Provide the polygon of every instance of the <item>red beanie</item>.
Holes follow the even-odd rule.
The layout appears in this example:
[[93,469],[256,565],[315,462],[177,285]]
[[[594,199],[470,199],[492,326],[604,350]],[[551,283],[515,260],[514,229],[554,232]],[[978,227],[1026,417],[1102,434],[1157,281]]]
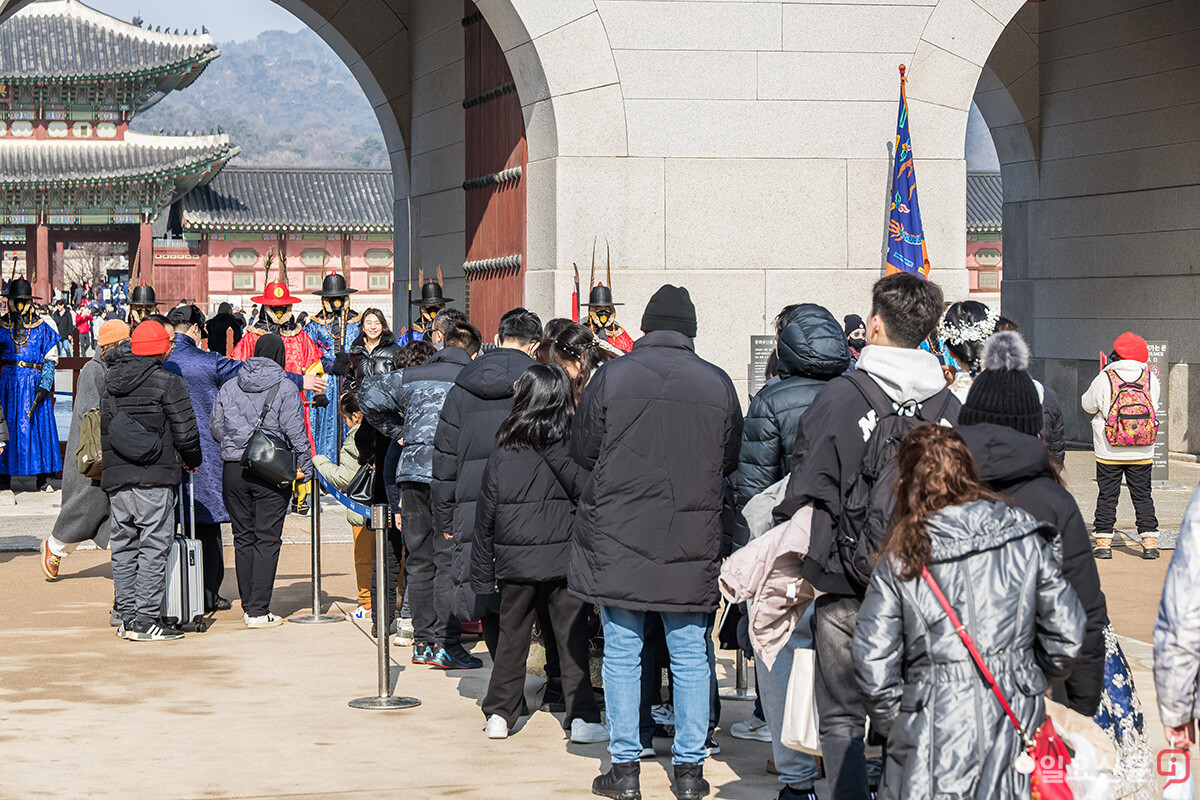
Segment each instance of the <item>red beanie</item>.
[[152,320],[144,320],[134,329],[131,339],[132,351],[133,355],[142,356],[152,356],[166,354],[170,348],[171,340],[162,324]]
[[1149,358],[1148,346],[1143,338],[1130,332],[1124,332],[1114,342],[1114,351],[1121,359],[1142,362],[1147,362]]

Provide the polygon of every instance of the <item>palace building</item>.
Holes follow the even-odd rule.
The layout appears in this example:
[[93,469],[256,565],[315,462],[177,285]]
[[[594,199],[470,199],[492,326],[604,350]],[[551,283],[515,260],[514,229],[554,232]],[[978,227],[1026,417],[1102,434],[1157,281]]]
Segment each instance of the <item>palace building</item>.
[[220,53],[207,33],[169,33],[150,30],[101,14],[73,0],[55,0],[31,5],[0,26],[0,222],[6,250],[24,249],[27,273],[39,297],[50,298],[52,256],[72,242],[106,242],[127,244],[130,264],[136,263],[142,276],[150,272],[153,246],[152,222],[161,210],[211,179],[239,151],[225,134],[174,136],[138,134],[128,130],[131,119],[171,91],[187,88]]

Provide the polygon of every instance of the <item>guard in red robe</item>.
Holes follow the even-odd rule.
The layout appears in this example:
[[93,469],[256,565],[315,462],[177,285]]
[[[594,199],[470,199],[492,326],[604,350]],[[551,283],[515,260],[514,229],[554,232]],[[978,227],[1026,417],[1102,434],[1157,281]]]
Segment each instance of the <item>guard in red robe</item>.
[[252,302],[261,305],[260,317],[246,332],[230,354],[231,358],[243,360],[253,356],[255,345],[260,336],[269,333],[276,333],[283,339],[285,347],[285,370],[303,375],[315,371],[315,366],[321,364],[324,353],[321,347],[316,344],[296,321],[291,307],[302,300],[291,295],[286,282],[276,281],[266,285],[263,295],[252,298]]
[[585,305],[589,308],[588,321],[589,326],[601,341],[606,342],[625,353],[631,352],[634,340],[616,321],[615,306],[622,304],[614,302],[610,288],[599,282],[590,290],[589,301]]

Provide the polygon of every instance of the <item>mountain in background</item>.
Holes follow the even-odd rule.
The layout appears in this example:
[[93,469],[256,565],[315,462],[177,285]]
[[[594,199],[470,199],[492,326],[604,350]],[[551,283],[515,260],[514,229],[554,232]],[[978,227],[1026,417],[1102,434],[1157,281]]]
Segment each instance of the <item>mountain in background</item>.
[[348,68],[313,31],[306,29],[298,32],[266,31],[252,41],[217,44],[222,52],[191,87],[174,93],[133,119],[132,129],[145,133],[206,132],[220,126],[242,150],[232,163],[241,166],[296,166],[387,167],[390,163],[375,114]]

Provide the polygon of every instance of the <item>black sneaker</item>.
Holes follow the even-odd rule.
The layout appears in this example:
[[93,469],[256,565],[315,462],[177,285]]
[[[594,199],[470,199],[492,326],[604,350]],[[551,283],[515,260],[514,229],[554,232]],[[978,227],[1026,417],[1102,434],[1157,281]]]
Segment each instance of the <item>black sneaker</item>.
[[1112,551],[1111,547],[1098,547],[1094,549],[1094,557],[1097,559],[1112,559]]
[[418,665],[427,665],[433,654],[433,649],[431,645],[423,643],[414,643],[412,654],[411,663]]
[[121,615],[114,606],[110,611],[110,627],[119,627],[123,624],[123,619]]
[[792,786],[785,785],[778,794],[777,800],[818,800],[818,797],[814,789],[804,790],[794,789]]
[[709,735],[706,740],[705,747],[707,752],[707,756],[710,757],[717,755],[721,752],[721,748],[719,744],[712,735]]
[[457,643],[448,647],[434,646],[426,664],[435,668],[447,670],[453,670],[476,669],[482,667],[482,661],[468,652],[461,644]]
[[135,619],[133,622],[125,626],[125,638],[130,641],[158,641],[179,639],[184,637],[184,633],[180,630],[171,626],[165,627],[157,622],[149,622]]
[[609,771],[596,777],[592,783],[592,794],[611,798],[615,800],[641,800],[640,783],[640,762],[635,761],[627,763],[613,763]]
[[680,800],[699,800],[708,794],[710,788],[708,783],[702,776],[703,764],[674,764],[673,769],[674,776],[671,786],[672,793]]
[[1142,557],[1145,560],[1152,560],[1160,558],[1160,551],[1156,548],[1143,548]]

